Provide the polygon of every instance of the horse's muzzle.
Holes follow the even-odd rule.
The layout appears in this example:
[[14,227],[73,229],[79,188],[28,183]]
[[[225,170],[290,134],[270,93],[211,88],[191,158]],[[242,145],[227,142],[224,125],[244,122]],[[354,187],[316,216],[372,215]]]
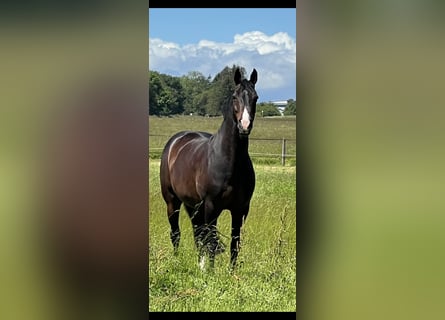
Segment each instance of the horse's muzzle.
[[242,137],[244,136],[244,137],[249,135],[251,131],[252,126],[249,126],[246,128],[243,127],[239,121],[238,126],[239,135]]
[[249,129],[239,129],[239,133],[240,137],[248,137],[250,133],[251,130]]

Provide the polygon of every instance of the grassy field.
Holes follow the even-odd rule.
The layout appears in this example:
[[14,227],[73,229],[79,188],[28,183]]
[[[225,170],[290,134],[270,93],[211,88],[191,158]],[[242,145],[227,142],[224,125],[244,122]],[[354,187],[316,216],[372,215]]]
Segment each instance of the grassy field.
[[[286,139],[286,154],[290,155],[284,163],[288,166],[295,166],[296,142],[296,117],[258,117],[255,118],[254,127],[250,135],[249,150],[254,163],[259,164],[277,165],[281,164],[282,139]],[[150,158],[158,160],[163,147],[170,136],[175,133],[182,130],[198,130],[213,133],[217,131],[222,121],[222,117],[216,117],[208,118],[196,116],[157,117],[156,117],[151,116],[149,119],[149,131],[150,135],[149,140]]]
[[[286,162],[286,166],[281,166],[280,158],[253,158],[257,181],[256,188],[252,199],[250,212],[241,234],[241,249],[238,261],[240,266],[232,275],[229,271],[229,250],[217,257],[214,272],[202,272],[197,265],[197,252],[194,245],[191,225],[185,210],[181,208],[180,224],[182,235],[179,256],[173,256],[169,235],[170,229],[166,214],[166,207],[161,195],[159,181],[159,168],[160,162],[156,153],[151,152],[149,170],[149,311],[296,311],[296,245],[295,160]],[[187,129],[216,132],[222,121],[222,117],[212,118],[181,116],[169,118],[150,117],[149,123],[150,135],[150,152],[162,148],[169,136],[178,131]],[[281,141],[253,140],[277,138],[295,139],[295,117],[257,118],[251,135],[250,152],[273,153],[281,153]],[[222,240],[228,249],[230,245],[231,212],[224,210],[219,218],[218,225]],[[295,154],[295,141],[288,151]]]
[[[179,255],[174,258],[169,236],[169,225],[166,214],[166,207],[160,192],[159,179],[159,160],[150,160],[149,201],[149,311],[296,311],[296,209],[295,196],[296,188],[294,167],[285,167],[255,166],[257,180],[257,184],[251,204],[251,209],[241,234],[241,249],[239,257],[239,268],[231,275],[229,271],[229,250],[218,256],[215,263],[215,270],[211,272],[202,272],[198,266],[197,252],[194,246],[191,224],[185,210],[181,209],[180,223],[182,235]],[[225,210],[219,218],[218,227],[222,235],[221,239],[229,248],[230,234],[230,212]]]

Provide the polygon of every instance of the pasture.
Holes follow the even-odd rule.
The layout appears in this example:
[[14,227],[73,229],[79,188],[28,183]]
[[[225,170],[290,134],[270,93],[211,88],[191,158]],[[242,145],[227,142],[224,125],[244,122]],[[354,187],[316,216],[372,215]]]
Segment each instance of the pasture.
[[[296,204],[295,200],[296,186],[296,166],[266,165],[254,161],[257,182],[251,203],[251,208],[245,224],[241,232],[241,248],[238,259],[238,266],[234,273],[230,273],[229,266],[230,255],[229,250],[216,257],[214,271],[202,272],[197,265],[198,255],[194,244],[192,227],[188,216],[181,206],[180,223],[182,235],[178,256],[173,256],[173,249],[169,236],[170,228],[167,218],[166,207],[160,191],[159,174],[160,161],[154,157],[149,160],[149,311],[279,311],[296,312]],[[150,118],[150,134],[169,135],[180,130],[189,129],[215,132],[222,121],[221,118],[183,117],[167,118]],[[251,137],[259,137],[263,134],[289,138],[295,137],[295,119],[275,118],[256,118]],[[224,210],[218,220],[218,228],[221,239],[227,247],[230,242],[231,221],[229,211]],[[150,147],[162,145],[162,141],[153,141],[150,136]],[[264,123],[270,124],[269,128],[275,128],[275,133],[263,129]]]
[[[296,120],[295,116],[278,117],[266,117],[262,118],[257,116],[254,122],[254,126],[249,138],[249,151],[254,164],[281,165],[281,160],[282,144],[281,139],[286,139],[286,154],[291,155],[285,162],[287,166],[295,166],[296,162],[295,158],[296,150]],[[217,131],[222,122],[222,117],[211,117],[207,118],[198,116],[187,116],[161,117],[149,116],[149,137],[150,159],[159,159],[161,151],[169,137],[176,132],[183,130],[191,130],[204,131],[212,133]]]

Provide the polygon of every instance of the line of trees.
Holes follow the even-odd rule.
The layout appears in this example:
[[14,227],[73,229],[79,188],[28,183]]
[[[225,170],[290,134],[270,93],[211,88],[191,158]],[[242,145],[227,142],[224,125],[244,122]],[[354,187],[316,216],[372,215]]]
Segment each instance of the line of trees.
[[[172,76],[149,70],[149,115],[166,116],[182,114],[189,114],[215,116],[222,115],[221,108],[224,104],[228,103],[235,88],[233,79],[236,68],[240,68],[241,73],[246,77],[246,69],[234,65],[230,67],[227,66],[211,80],[211,76],[205,77],[202,73],[195,71],[189,72],[187,75],[179,77]],[[262,102],[257,104],[257,113],[263,116],[282,115],[275,105],[271,103]],[[290,98],[284,111],[284,115],[296,115],[296,102]]]

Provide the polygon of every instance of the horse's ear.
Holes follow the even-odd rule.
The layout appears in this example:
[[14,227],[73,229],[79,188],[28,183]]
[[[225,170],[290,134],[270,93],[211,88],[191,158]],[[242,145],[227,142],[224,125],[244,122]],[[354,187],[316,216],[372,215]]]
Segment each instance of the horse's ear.
[[238,67],[235,72],[234,79],[236,85],[239,85],[237,84],[241,83],[241,78],[242,76],[240,71]]
[[256,84],[257,80],[257,73],[256,69],[253,69],[253,70],[250,77],[250,82],[253,82],[251,83]]

